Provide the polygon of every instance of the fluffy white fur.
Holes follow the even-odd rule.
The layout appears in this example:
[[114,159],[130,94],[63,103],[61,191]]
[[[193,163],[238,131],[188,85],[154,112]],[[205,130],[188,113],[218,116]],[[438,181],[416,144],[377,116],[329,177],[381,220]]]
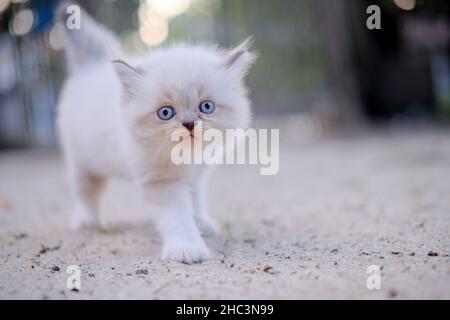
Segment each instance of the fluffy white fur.
[[[163,241],[162,258],[188,263],[202,262],[210,253],[201,235],[212,235],[216,229],[214,223],[208,215],[205,200],[207,167],[198,165],[175,166],[170,159],[170,151],[174,144],[170,139],[172,131],[183,128],[183,122],[202,120],[204,130],[211,127],[219,129],[248,127],[250,119],[250,106],[243,78],[255,57],[248,50],[248,40],[231,51],[222,51],[214,48],[198,46],[179,46],[157,49],[139,58],[127,59],[118,50],[119,44],[109,31],[98,25],[83,12],[81,30],[67,30],[66,36],[70,74],[60,96],[58,125],[70,179],[75,207],[71,222],[74,229],[99,226],[98,206],[99,198],[105,180],[111,177],[119,177],[130,179],[138,185]],[[168,121],[159,120],[156,113],[159,107],[171,105],[176,111],[175,117]],[[199,112],[199,103],[205,100],[212,100],[216,106],[216,111],[208,116]],[[186,139],[191,139],[189,132],[186,128]]]

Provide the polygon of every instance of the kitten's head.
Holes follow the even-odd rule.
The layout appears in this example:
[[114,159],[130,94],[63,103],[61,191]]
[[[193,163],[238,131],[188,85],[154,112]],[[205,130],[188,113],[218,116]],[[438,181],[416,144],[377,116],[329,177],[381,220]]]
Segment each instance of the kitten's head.
[[201,121],[203,129],[213,128],[223,130],[230,128],[244,128],[248,126],[251,118],[250,105],[247,95],[247,91],[243,79],[256,56],[248,50],[251,41],[247,40],[235,48],[229,51],[221,51],[213,48],[180,46],[155,50],[145,59],[134,67],[123,61],[114,61],[114,66],[123,87],[122,106],[129,127],[134,137],[142,143],[156,141],[160,143],[167,141],[169,146],[172,133],[176,130],[184,130],[186,139],[190,139],[191,135],[195,135],[195,128]]

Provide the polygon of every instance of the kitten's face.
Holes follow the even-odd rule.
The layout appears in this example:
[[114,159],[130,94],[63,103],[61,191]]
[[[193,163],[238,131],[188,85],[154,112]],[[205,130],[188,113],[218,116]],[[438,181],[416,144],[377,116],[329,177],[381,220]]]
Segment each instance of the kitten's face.
[[124,87],[123,109],[134,137],[142,143],[154,144],[156,142],[162,146],[172,147],[171,136],[175,131],[181,132],[183,139],[201,139],[197,131],[200,121],[203,129],[214,128],[223,131],[228,128],[245,128],[250,122],[250,106],[243,78],[249,66],[254,60],[254,55],[248,52],[248,41],[227,53],[221,53],[211,49],[199,47],[190,48],[182,47],[167,49],[162,49],[153,53],[140,65],[133,68],[123,62],[115,62],[116,70]]

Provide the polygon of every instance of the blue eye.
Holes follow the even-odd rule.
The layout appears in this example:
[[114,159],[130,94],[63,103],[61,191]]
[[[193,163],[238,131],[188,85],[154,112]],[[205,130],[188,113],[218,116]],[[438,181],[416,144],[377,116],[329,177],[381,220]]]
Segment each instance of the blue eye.
[[213,102],[208,100],[206,101],[201,102],[199,108],[202,113],[209,114],[213,113],[215,109],[215,106]]
[[158,117],[162,120],[166,121],[171,119],[174,117],[175,113],[173,107],[169,106],[163,106],[165,107],[161,107],[157,112]]

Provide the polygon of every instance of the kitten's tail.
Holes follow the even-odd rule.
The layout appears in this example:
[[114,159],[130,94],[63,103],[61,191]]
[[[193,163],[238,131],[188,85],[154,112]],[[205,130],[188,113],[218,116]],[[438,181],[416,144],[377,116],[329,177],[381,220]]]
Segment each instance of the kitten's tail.
[[119,59],[122,55],[122,50],[120,42],[117,38],[110,30],[94,21],[80,6],[70,1],[65,1],[56,8],[56,20],[62,24],[64,32],[66,57],[69,71],[73,73],[83,68],[87,65],[106,59],[110,60]]

